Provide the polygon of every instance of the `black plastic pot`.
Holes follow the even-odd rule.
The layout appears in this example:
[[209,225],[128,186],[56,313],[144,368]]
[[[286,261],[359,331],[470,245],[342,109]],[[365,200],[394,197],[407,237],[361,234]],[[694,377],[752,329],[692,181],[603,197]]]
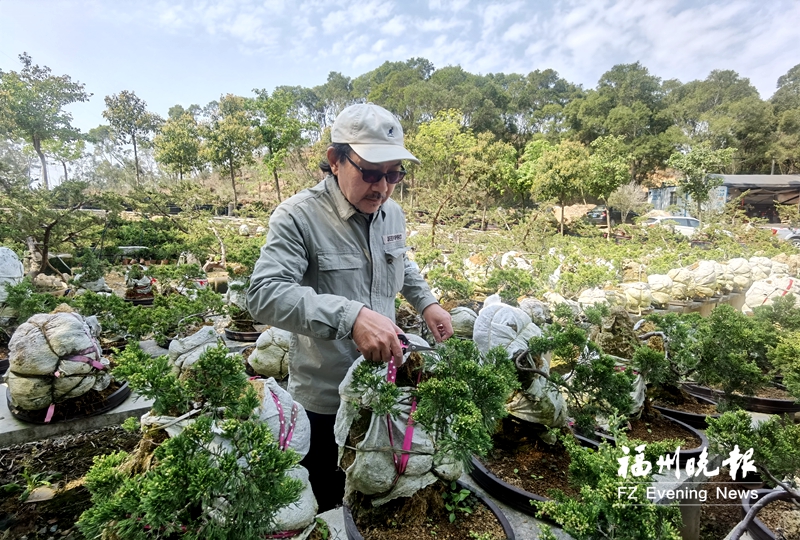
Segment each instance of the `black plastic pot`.
[[[653,408],[659,411],[665,416],[682,422],[694,428],[706,430],[708,426],[707,419],[710,415],[711,418],[719,418],[720,414],[704,415],[665,407],[653,404]],[[711,404],[717,404],[714,400],[703,396],[693,395],[694,398],[704,403]]]
[[138,305],[147,306],[153,305],[154,300],[153,296],[148,298],[125,298],[124,300],[134,305]]
[[[550,500],[545,497],[522,490],[502,480],[491,472],[477,459],[473,456],[472,461],[473,468],[470,475],[482,489],[505,504],[523,513],[536,517],[535,507],[530,504],[530,500],[543,501]],[[698,459],[703,449],[708,447],[708,439],[704,434],[685,423],[665,416],[669,420],[678,424],[690,431],[701,440],[701,446],[691,449],[681,449],[679,463],[683,467],[690,458]],[[582,446],[597,449],[600,441],[604,440],[612,444],[616,444],[616,440],[611,436],[599,432],[595,432],[596,439],[588,438],[573,432],[573,434]]]
[[261,334],[261,332],[240,332],[225,328],[224,330],[225,336],[229,339],[234,341],[249,342],[256,342]]
[[[93,403],[90,411],[84,410],[78,411],[71,405],[70,400],[57,404],[50,424],[67,421],[99,415],[109,411],[119,406],[130,396],[131,390],[126,381],[116,391],[102,400]],[[12,416],[21,421],[38,424],[46,424],[45,419],[48,409],[27,410],[12,406],[10,390],[6,387],[6,394],[7,404]]]
[[[792,400],[787,400],[767,398],[762,398],[751,396],[741,396],[740,398],[742,407],[749,411],[771,414],[776,414],[800,412],[800,402],[796,402]],[[684,387],[689,393],[696,396],[705,397],[717,401],[725,394],[721,391],[689,383],[685,383]]]
[[[457,481],[458,488],[467,489],[474,494],[479,500],[483,504],[493,513],[500,523],[506,536],[507,540],[517,540],[514,531],[510,523],[506,517],[495,503],[481,493],[473,490],[470,486],[459,481]],[[348,540],[364,540],[356,525],[349,507],[346,503],[343,507],[345,530]]]
[[[776,535],[757,517],[747,526],[747,531],[753,540],[776,540]],[[773,491],[769,489],[758,489],[756,499],[744,498],[741,500],[742,510],[742,518],[746,515],[754,503],[760,498]],[[792,497],[791,493],[785,492],[776,500],[790,500]]]

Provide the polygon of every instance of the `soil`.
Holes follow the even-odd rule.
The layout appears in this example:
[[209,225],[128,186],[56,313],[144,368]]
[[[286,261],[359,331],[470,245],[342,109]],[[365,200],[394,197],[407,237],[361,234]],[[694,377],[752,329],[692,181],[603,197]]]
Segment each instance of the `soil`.
[[518,421],[512,418],[506,418],[503,422],[503,431],[494,436],[494,448],[482,462],[495,476],[512,485],[527,492],[547,497],[552,489],[558,489],[571,496],[578,496],[578,491],[569,484],[567,475],[571,459],[563,444],[559,441],[552,445],[544,442],[539,435],[545,433],[534,425]]
[[470,540],[475,535],[486,535],[490,538],[499,540],[506,538],[502,526],[492,512],[472,494],[458,506],[470,509],[470,513],[457,511],[454,522],[450,522],[449,517],[450,512],[445,508],[443,497],[450,490],[450,486],[439,482],[419,491],[409,498],[397,499],[376,508],[365,497],[355,494],[356,498],[351,505],[358,528],[365,540],[405,540],[423,537],[454,540]]
[[756,397],[763,398],[785,400],[795,401],[795,398],[785,390],[776,387],[768,386],[759,391],[756,395]]
[[25,487],[27,482],[23,474],[40,473],[52,483],[51,487],[56,489],[56,494],[51,500],[26,504],[19,500],[19,491],[0,489],[0,538],[36,540],[44,540],[50,537],[75,540],[84,538],[74,526],[83,511],[90,506],[90,494],[82,484],[82,479],[93,463],[94,457],[120,450],[133,451],[140,439],[140,434],[127,432],[118,427],[113,427],[18,445],[0,449],[0,487],[14,484]]
[[636,439],[648,442],[655,442],[673,439],[682,440],[681,449],[691,449],[699,447],[702,441],[690,431],[677,424],[666,419],[660,415],[655,415],[650,418],[645,419],[644,417],[631,421],[631,426],[626,435],[631,439]]
[[743,485],[731,479],[727,468],[721,468],[719,475],[697,487],[699,491],[705,490],[708,495],[707,499],[701,506],[700,531],[699,540],[719,540],[726,537],[729,532],[740,522],[742,517],[740,499],[716,498],[717,488],[730,489],[756,489],[756,486]]
[[659,406],[691,413],[703,415],[708,415],[719,414],[715,405],[707,403],[702,403],[696,400],[688,399],[681,403],[674,402],[664,399],[654,400],[654,404]]
[[[783,533],[785,540],[800,540],[800,530],[797,529],[797,524],[800,523],[800,511],[799,507],[788,501],[776,501],[769,504],[760,511],[757,516],[776,536],[779,531]],[[792,518],[793,527],[788,527],[790,515]]]

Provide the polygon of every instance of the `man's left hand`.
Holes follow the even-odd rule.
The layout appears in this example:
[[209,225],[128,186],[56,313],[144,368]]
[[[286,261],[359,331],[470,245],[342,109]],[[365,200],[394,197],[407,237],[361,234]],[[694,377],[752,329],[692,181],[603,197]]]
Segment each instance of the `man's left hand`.
[[441,342],[453,335],[452,322],[450,314],[438,304],[431,304],[423,310],[422,315],[428,327],[432,333],[436,342]]

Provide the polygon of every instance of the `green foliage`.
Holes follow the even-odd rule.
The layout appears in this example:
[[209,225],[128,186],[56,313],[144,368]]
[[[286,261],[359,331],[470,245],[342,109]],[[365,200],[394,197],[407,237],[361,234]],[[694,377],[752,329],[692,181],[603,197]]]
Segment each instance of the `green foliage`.
[[769,381],[766,372],[768,368],[767,351],[776,343],[777,337],[773,326],[747,316],[728,305],[720,305],[711,312],[710,316],[701,320],[696,337],[695,352],[697,359],[696,377],[699,383],[706,385],[719,385],[725,393],[724,399],[730,406],[736,402],[735,392],[752,396]]
[[459,300],[466,300],[471,298],[474,291],[474,286],[468,279],[458,279],[463,275],[443,266],[436,266],[429,271],[427,278],[432,287],[440,290],[444,299]]
[[[555,313],[556,320],[546,328],[542,336],[531,338],[528,348],[529,354],[536,356],[549,352],[553,353],[549,383],[566,390],[567,402],[569,415],[575,419],[575,426],[581,433],[590,434],[595,430],[597,414],[607,416],[620,413],[625,414],[630,410],[632,403],[631,392],[634,378],[630,367],[618,372],[613,358],[602,353],[594,343],[588,340],[586,332],[577,326],[572,319],[572,314]],[[565,372],[568,376],[562,376]]]
[[486,287],[497,292],[505,303],[516,307],[518,298],[525,296],[535,296],[537,293],[542,292],[531,273],[527,271],[515,268],[507,269],[497,268],[492,271],[487,280]]
[[[506,415],[505,402],[513,390],[519,386],[513,364],[502,347],[493,349],[483,359],[472,341],[449,339],[437,349],[437,355],[426,355],[422,381],[412,392],[419,405],[413,416],[416,424],[429,433],[435,446],[436,454],[465,463],[470,462],[472,454],[483,455],[492,447],[491,436],[498,421]],[[360,393],[370,393],[370,407],[375,415],[394,414],[400,395],[396,385],[388,382],[379,373],[382,366],[364,361],[354,372],[354,388]]]
[[204,401],[208,407],[213,409],[234,407],[249,386],[247,382],[247,375],[243,369],[243,363],[240,355],[230,355],[227,348],[222,345],[208,349],[193,366],[186,377],[182,380],[193,401]]
[[646,381],[646,382],[658,387],[663,386],[676,386],[680,383],[680,379],[675,372],[670,369],[670,364],[663,352],[655,350],[645,346],[636,349],[631,360],[635,370],[639,372]]
[[35,292],[30,278],[26,277],[19,283],[15,285],[4,284],[8,295],[5,304],[14,311],[18,322],[24,322],[33,315],[39,313],[48,313],[61,303],[62,299],[50,294]]
[[[709,418],[706,433],[712,446],[710,450],[727,456],[738,445],[741,453],[753,448],[752,459],[758,467],[764,469],[779,480],[788,478],[790,484],[800,471],[800,447],[797,443],[800,438],[800,424],[793,423],[791,417],[774,415],[767,420],[754,425],[751,417],[746,411],[727,411],[719,419]],[[769,481],[771,486],[775,482]]]
[[103,277],[105,273],[105,266],[92,249],[87,249],[81,256],[76,259],[80,267],[80,282],[84,283],[96,281]]
[[697,206],[697,217],[702,221],[701,205],[709,200],[709,194],[712,189],[723,184],[721,178],[708,176],[711,173],[718,172],[731,161],[736,151],[735,147],[713,150],[710,144],[703,142],[692,147],[688,153],[675,153],[668,159],[668,165],[676,169],[682,173],[680,185],[683,191],[688,194]]
[[128,321],[128,333],[136,338],[151,335],[160,346],[165,346],[168,340],[178,337],[183,333],[201,324],[209,316],[223,313],[223,304],[222,297],[209,288],[193,291],[187,296],[179,294],[159,295],[155,296],[152,307],[137,306],[130,314]]
[[[636,479],[635,483],[618,475],[618,459],[624,456],[622,446],[634,447],[639,443],[627,440],[623,433],[617,433],[617,446],[602,442],[598,451],[581,447],[572,436],[563,436],[562,440],[571,458],[569,473],[570,483],[580,491],[579,497],[572,499],[556,489],[551,494],[554,500],[545,502],[530,501],[536,508],[539,516],[548,518],[556,523],[568,534],[577,540],[596,540],[600,538],[613,538],[628,540],[680,540],[681,515],[678,506],[657,505],[646,497],[646,488],[652,481],[652,474]],[[667,449],[664,445],[652,448],[646,450],[674,452],[674,447]],[[548,529],[543,538],[555,538]],[[629,488],[634,486],[636,490],[630,495]]]
[[792,332],[781,335],[776,346],[768,352],[768,358],[776,374],[783,375],[783,383],[786,387],[788,392],[798,401],[800,401],[800,332]]
[[178,416],[187,412],[190,408],[192,396],[183,383],[179,381],[173,371],[167,356],[152,357],[141,349],[137,342],[132,342],[121,352],[115,350],[114,359],[116,365],[111,372],[115,379],[127,381],[131,389],[146,398],[155,400],[152,407],[155,414],[160,415],[171,415]]
[[128,417],[120,426],[126,431],[133,433],[138,432],[141,428],[139,421],[136,417]]
[[150,135],[156,131],[162,122],[161,118],[156,114],[148,112],[146,108],[146,102],[137,96],[132,91],[124,90],[119,93],[104,98],[106,108],[103,112],[103,116],[107,119],[114,134],[122,143],[132,143],[134,151],[134,160],[137,186],[140,180],[140,169],[138,157],[138,148],[146,146],[149,142]]
[[[623,136],[600,136],[589,145],[593,151],[589,159],[589,174],[586,188],[590,194],[603,200],[608,205],[611,194],[626,181],[630,179],[630,165],[631,157],[626,150]],[[608,213],[608,219],[610,224],[610,213]]]
[[182,114],[168,118],[154,138],[155,159],[171,172],[177,173],[179,179],[183,179],[186,174],[203,167],[204,163],[201,154],[200,128],[195,116],[185,110]]
[[451,524],[455,521],[457,516],[456,512],[460,512],[466,514],[471,514],[473,509],[468,500],[472,494],[467,488],[458,489],[456,482],[454,481],[450,483],[450,490],[443,493],[442,496],[445,508],[449,513],[448,517]]
[[355,392],[362,393],[369,391],[374,396],[371,400],[370,405],[374,413],[380,416],[388,414],[397,415],[398,411],[396,407],[400,395],[400,391],[396,384],[388,382],[385,376],[380,375],[376,370],[378,366],[370,362],[364,361],[353,371],[353,388]]
[[86,316],[96,315],[104,334],[113,336],[126,335],[133,316],[141,312],[140,306],[134,306],[116,295],[103,295],[90,291],[72,299],[71,304],[81,315]]
[[77,526],[86,537],[97,537],[110,533],[123,538],[144,540],[152,536],[152,530],[164,535],[179,534],[186,539],[260,539],[274,527],[275,516],[280,509],[296,501],[302,489],[300,481],[287,477],[286,472],[298,462],[298,456],[292,451],[283,452],[279,450],[268,427],[256,421],[227,420],[218,425],[222,430],[221,437],[229,443],[229,449],[210,444],[215,436],[211,417],[201,416],[178,435],[163,442],[154,453],[154,466],[142,474],[131,475],[125,472],[124,464],[127,456],[121,453],[98,459],[87,475],[87,485],[92,493],[92,505],[81,516]]

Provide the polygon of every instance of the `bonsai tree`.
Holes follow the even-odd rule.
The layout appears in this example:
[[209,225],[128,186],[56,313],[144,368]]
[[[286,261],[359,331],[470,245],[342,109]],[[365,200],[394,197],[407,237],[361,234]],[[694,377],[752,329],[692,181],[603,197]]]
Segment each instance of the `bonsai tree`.
[[206,351],[181,380],[172,371],[166,356],[152,358],[135,345],[131,345],[118,355],[114,375],[126,380],[137,393],[154,400],[153,413],[173,415],[180,420],[193,419],[179,434],[165,440],[161,430],[145,431],[142,441],[133,454],[118,452],[99,458],[86,476],[86,485],[92,495],[92,506],[80,516],[78,527],[87,538],[111,537],[141,539],[179,534],[184,538],[259,539],[273,531],[275,516],[280,509],[298,500],[302,487],[300,481],[287,477],[286,472],[298,462],[297,453],[278,447],[268,426],[256,420],[253,412],[260,404],[254,388],[248,384],[241,356],[231,355],[223,345]]
[[[639,447],[640,441],[628,440],[623,431],[613,430],[616,441],[615,446],[603,441],[596,451],[579,445],[575,438],[563,436],[561,438],[571,458],[568,474],[570,483],[580,492],[579,497],[571,498],[559,490],[553,490],[550,494],[554,500],[545,502],[530,501],[537,509],[539,517],[553,521],[575,540],[594,540],[600,538],[613,538],[665,540],[680,540],[681,515],[678,506],[656,504],[647,498],[646,492],[653,479],[652,472],[636,478],[633,485],[630,478],[619,473],[620,465],[630,458],[624,450]],[[648,443],[645,449],[645,459],[652,462],[658,456],[675,451],[670,442]],[[540,535],[543,540],[556,540],[555,536],[547,526]],[[637,487],[631,492],[632,485]]]
[[459,477],[473,455],[484,455],[492,446],[492,435],[498,421],[506,415],[505,403],[517,383],[512,362],[502,348],[494,348],[483,358],[472,341],[450,339],[437,348],[437,355],[411,353],[394,378],[387,370],[395,368],[358,359],[344,381],[341,392],[343,401],[337,416],[337,441],[344,451],[340,463],[347,473],[346,501],[358,523],[361,518],[373,523],[399,521],[395,516],[411,513],[418,520],[433,516],[411,510],[423,503],[432,513],[444,511],[445,504],[456,504],[450,496],[461,497],[451,484]]
[[[556,308],[554,322],[545,330],[542,336],[533,338],[529,341],[528,356],[535,356],[552,352],[551,374],[545,373],[522,363],[522,355],[517,357],[517,370],[534,372],[545,377],[550,383],[565,391],[569,415],[574,418],[576,428],[581,434],[590,435],[595,431],[597,415],[609,416],[619,413],[626,414],[631,408],[633,401],[630,395],[634,378],[631,368],[618,371],[614,358],[605,354],[587,337],[587,333],[575,323],[565,303]],[[591,316],[596,319],[597,314]]]
[[755,467],[769,486],[781,488],[767,494],[754,503],[748,513],[729,535],[730,540],[738,540],[762,508],[773,501],[786,496],[795,501],[800,501],[800,487],[797,482],[800,475],[800,447],[797,443],[800,438],[800,425],[794,423],[790,417],[774,415],[767,420],[754,426],[751,416],[743,411],[728,411],[718,419],[710,419],[707,433],[713,451],[730,456],[738,446],[739,455],[745,454],[752,449],[752,461]]

